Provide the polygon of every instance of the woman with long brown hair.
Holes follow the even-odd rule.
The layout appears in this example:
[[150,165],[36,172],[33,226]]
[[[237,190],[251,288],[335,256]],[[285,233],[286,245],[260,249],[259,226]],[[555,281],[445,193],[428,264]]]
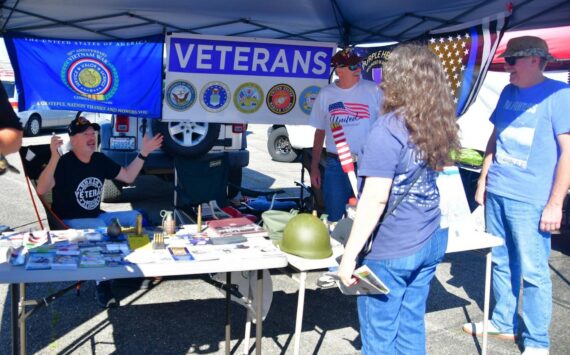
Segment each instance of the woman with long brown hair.
[[[358,307],[363,354],[425,354],[425,307],[430,285],[436,267],[443,258],[447,243],[447,231],[440,228],[439,192],[436,185],[437,170],[449,162],[450,152],[459,147],[458,131],[455,114],[455,108],[444,70],[438,58],[426,46],[407,44],[395,48],[384,67],[382,87],[385,96],[382,113],[372,129],[359,160],[360,198],[354,223],[339,270],[340,280],[347,286],[356,282],[352,275],[357,263],[367,265],[389,288],[388,294],[358,296]],[[387,213],[378,228],[376,226],[386,206]],[[364,247],[369,237],[372,238],[370,249]]]

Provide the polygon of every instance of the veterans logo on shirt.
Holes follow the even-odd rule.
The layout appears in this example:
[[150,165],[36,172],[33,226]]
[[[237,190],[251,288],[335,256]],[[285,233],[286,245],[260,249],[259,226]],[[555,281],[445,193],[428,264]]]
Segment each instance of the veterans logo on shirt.
[[92,210],[96,209],[100,205],[101,199],[101,194],[103,183],[98,178],[92,177],[88,177],[83,180],[78,186],[75,192],[76,200],[79,205],[83,208],[87,210]]

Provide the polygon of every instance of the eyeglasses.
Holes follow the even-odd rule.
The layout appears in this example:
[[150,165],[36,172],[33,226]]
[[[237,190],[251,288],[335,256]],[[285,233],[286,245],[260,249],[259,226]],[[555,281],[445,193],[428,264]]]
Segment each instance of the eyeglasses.
[[343,68],[348,67],[350,71],[354,71],[360,68],[361,68],[361,64],[356,64],[354,65],[349,65],[351,66],[343,65],[338,65],[337,68]]
[[511,66],[515,65],[518,59],[523,57],[505,57],[505,62]]

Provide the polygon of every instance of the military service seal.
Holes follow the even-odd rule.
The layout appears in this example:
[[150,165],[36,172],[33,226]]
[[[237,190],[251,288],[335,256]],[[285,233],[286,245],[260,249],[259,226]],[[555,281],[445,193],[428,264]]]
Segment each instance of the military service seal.
[[312,85],[306,88],[301,92],[299,99],[299,107],[305,114],[309,115],[317,96],[320,91],[320,87]]
[[259,110],[262,105],[264,97],[262,88],[258,84],[251,82],[246,82],[238,87],[234,93],[234,104],[237,109],[241,112],[246,114],[253,113]]
[[205,84],[201,91],[200,96],[200,102],[202,106],[206,111],[213,112],[220,112],[224,110],[228,105],[230,100],[230,91],[228,86],[224,83],[217,81],[213,81]]
[[193,85],[189,82],[184,80],[175,80],[168,85],[166,89],[166,94],[165,96],[168,106],[177,111],[183,111],[187,110],[192,107],[196,100],[196,90]]
[[296,100],[296,94],[293,88],[286,84],[282,83],[273,86],[269,91],[266,98],[266,104],[270,111],[276,114],[285,114],[291,111],[294,107]]
[[61,71],[61,78],[65,85],[73,91],[82,96],[93,100],[102,101],[108,100],[117,92],[119,80],[117,71],[113,64],[108,61],[106,53],[95,50],[83,50],[72,51],[63,65]]

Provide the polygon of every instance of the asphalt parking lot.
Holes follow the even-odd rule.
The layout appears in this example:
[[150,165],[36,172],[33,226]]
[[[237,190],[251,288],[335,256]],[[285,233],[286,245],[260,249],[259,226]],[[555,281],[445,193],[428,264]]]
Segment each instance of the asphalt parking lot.
[[[224,300],[221,292],[203,280],[205,276],[188,278],[164,278],[148,290],[140,290],[134,282],[117,282],[114,287],[122,306],[111,310],[101,310],[94,301],[94,283],[88,282],[81,287],[81,296],[69,293],[35,314],[28,321],[28,353],[48,354],[222,354],[224,350]],[[481,340],[462,333],[461,326],[464,322],[482,319],[485,255],[475,251],[448,255],[439,267],[430,292],[426,320],[428,354],[477,354],[481,352]],[[308,277],[304,320],[301,341],[301,354],[359,354],[361,346],[355,298],[344,296],[336,289],[320,289],[315,285],[321,271],[310,273]],[[553,318],[551,328],[551,354],[566,354],[570,352],[570,258],[570,235],[554,235],[550,269],[553,282]],[[264,323],[262,354],[289,354],[293,352],[293,337],[297,296],[296,282],[276,270],[272,275],[274,295],[271,309]],[[250,166],[244,171],[244,186],[257,188],[278,187],[286,189],[289,194],[299,193],[293,182],[300,179],[300,163],[273,163],[266,151],[266,125],[251,125],[248,144],[251,152]],[[0,224],[8,224],[19,229],[38,228],[22,176],[8,173],[0,177],[0,197],[3,206],[0,211]],[[125,192],[125,203],[105,204],[104,209],[145,208],[155,222],[159,221],[158,210],[171,209],[172,185],[153,177],[146,177],[137,180],[137,186]],[[8,285],[2,284],[0,288],[0,354],[10,354],[10,302]],[[243,354],[245,309],[235,304],[232,309],[232,354]],[[517,343],[490,338],[488,354],[519,354],[523,348]],[[29,284],[28,293],[31,298],[40,298],[66,284]],[[25,139],[25,144],[33,144],[50,138],[47,134],[37,138]],[[245,353],[254,353],[253,338]],[[15,155],[8,159],[19,166]]]

